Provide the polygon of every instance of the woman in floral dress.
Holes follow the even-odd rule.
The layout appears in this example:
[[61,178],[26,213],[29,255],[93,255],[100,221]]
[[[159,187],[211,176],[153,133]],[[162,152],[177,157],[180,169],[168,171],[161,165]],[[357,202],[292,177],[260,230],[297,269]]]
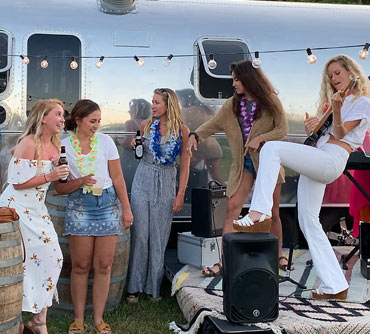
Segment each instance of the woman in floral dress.
[[[177,96],[170,88],[155,89],[152,104],[152,118],[141,122],[141,132],[144,138],[144,155],[137,169],[132,186],[131,205],[135,222],[132,229],[131,242],[131,256],[129,268],[128,295],[127,301],[133,303],[138,301],[139,292],[145,292],[153,302],[160,300],[160,287],[164,271],[164,255],[170,232],[173,213],[181,210],[184,202],[184,196],[188,179],[190,158],[182,148],[186,146],[189,133],[188,127],[184,125]],[[180,174],[178,191],[176,196],[176,157],[180,155]]]
[[19,216],[19,224],[25,244],[24,283],[24,289],[22,311],[34,313],[34,317],[24,326],[24,333],[38,333],[43,334],[47,333],[46,321],[47,307],[51,306],[53,297],[57,297],[56,286],[62,266],[63,258],[58,239],[46,207],[44,203],[48,187],[50,183],[68,175],[69,171],[67,166],[60,166],[53,169],[53,161],[57,161],[59,155],[60,143],[59,137],[64,125],[64,104],[58,100],[39,100],[32,109],[26,123],[26,129],[19,139],[13,151],[8,170],[8,185],[0,198],[0,205],[14,208]]

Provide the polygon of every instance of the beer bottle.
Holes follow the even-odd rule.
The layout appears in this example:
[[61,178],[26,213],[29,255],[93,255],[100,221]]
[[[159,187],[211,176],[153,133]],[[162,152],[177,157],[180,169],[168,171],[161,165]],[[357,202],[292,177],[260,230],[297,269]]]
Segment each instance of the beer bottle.
[[[66,155],[65,146],[61,146],[61,150],[60,157],[58,161],[58,165],[66,165],[68,164]],[[67,182],[67,177],[60,179],[59,182],[63,183]]]
[[137,159],[141,159],[143,156],[143,152],[144,150],[142,138],[140,134],[140,130],[137,130],[135,142],[135,158]]

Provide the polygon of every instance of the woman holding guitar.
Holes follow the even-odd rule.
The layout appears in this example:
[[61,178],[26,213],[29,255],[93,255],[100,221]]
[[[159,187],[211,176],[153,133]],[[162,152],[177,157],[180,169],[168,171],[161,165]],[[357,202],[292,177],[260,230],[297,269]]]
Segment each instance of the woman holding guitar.
[[[271,217],[272,195],[281,164],[301,174],[298,185],[298,215],[300,227],[308,243],[311,255],[320,283],[319,287],[312,292],[313,297],[319,299],[346,299],[348,291],[348,285],[336,257],[319,221],[319,214],[326,185],[340,176],[345,168],[350,153],[362,145],[367,128],[370,122],[370,94],[367,79],[358,64],[346,55],[340,55],[329,60],[324,67],[319,104],[319,111],[328,103],[332,112],[332,123],[313,146],[286,142],[269,142],[264,145],[260,153],[260,163],[251,204],[249,214],[233,223],[235,229],[239,231],[253,231],[261,224],[266,224]],[[309,117],[306,113],[305,129],[308,135],[318,126],[320,120],[315,117]],[[355,83],[351,84],[355,77]]]

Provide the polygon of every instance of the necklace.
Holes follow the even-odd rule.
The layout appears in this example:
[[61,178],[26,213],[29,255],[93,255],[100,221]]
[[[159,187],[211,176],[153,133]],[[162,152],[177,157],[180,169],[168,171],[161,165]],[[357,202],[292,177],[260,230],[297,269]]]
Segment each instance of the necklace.
[[[70,142],[73,148],[74,148],[76,165],[82,176],[85,176],[89,174],[95,174],[96,170],[96,159],[98,151],[97,145],[98,140],[96,132],[93,137],[90,138],[90,147],[91,149],[87,157],[87,164],[85,164],[85,158],[82,153],[82,149],[79,140],[77,136],[74,132],[71,132],[70,137]],[[87,192],[92,192],[92,186],[87,186]]]
[[168,164],[172,164],[176,161],[176,157],[180,154],[182,145],[181,138],[181,129],[177,139],[176,140],[173,130],[169,140],[169,144],[163,157],[160,144],[160,137],[159,127],[160,119],[156,118],[150,127],[149,140],[149,148],[152,153],[155,162],[159,164],[159,163],[167,165]]
[[248,112],[247,103],[247,98],[243,97],[240,102],[241,111],[240,113],[243,118],[242,124],[243,132],[244,139],[247,140],[254,120],[254,115],[257,108],[257,102],[253,100],[251,103],[251,108]]

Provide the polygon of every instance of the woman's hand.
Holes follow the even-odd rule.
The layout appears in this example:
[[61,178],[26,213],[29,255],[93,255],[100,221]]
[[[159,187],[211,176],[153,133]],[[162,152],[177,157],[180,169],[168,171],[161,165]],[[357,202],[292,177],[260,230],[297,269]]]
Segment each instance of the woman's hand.
[[306,111],[305,113],[305,117],[304,122],[305,131],[307,135],[310,135],[318,124],[319,124],[320,120],[318,117],[309,117],[309,115]]
[[94,174],[90,174],[85,176],[79,178],[79,179],[81,183],[81,185],[92,186],[96,183],[96,180],[94,178]]
[[69,174],[69,170],[68,165],[60,165],[55,168],[48,174],[46,176],[48,182],[51,182],[59,180],[63,178],[67,178]]
[[341,113],[341,109],[343,104],[343,92],[341,91],[339,91],[332,95],[331,100],[331,106],[334,113]]
[[130,145],[133,150],[135,149],[135,142],[136,138],[134,136],[131,141]]
[[194,135],[191,135],[188,139],[187,143],[186,148],[187,153],[191,156],[190,157],[192,156],[192,149],[193,147],[196,152],[197,150],[197,141]]
[[173,201],[173,209],[174,213],[178,212],[183,208],[184,200],[184,195],[180,194],[178,194]]
[[126,209],[123,209],[122,212],[122,221],[124,228],[125,229],[126,229],[130,228],[133,224],[134,219],[133,216],[132,212],[130,208]]
[[247,152],[256,152],[264,142],[264,140],[262,136],[258,136],[252,139],[252,140],[245,144],[245,149],[244,153],[245,155],[249,153]]

